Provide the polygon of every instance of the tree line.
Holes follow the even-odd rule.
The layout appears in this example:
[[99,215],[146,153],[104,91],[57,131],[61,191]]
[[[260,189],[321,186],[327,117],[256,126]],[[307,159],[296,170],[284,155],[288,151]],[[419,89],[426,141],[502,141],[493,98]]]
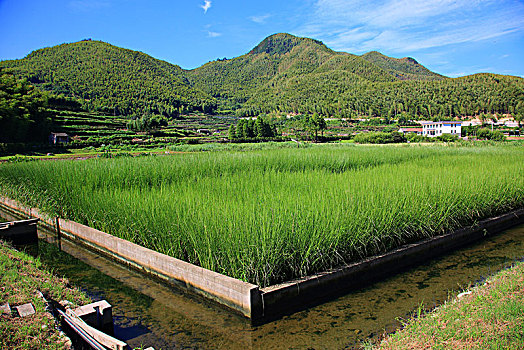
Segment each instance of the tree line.
[[263,117],[260,116],[254,120],[255,119],[240,119],[236,125],[232,124],[229,129],[228,133],[230,141],[238,140],[242,140],[256,138],[270,138],[278,136],[277,130],[275,125],[265,121]]

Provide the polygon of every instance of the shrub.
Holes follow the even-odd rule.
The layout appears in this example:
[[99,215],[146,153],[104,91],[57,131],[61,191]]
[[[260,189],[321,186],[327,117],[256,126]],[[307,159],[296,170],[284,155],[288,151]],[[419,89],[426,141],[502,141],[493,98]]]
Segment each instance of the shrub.
[[404,134],[397,132],[386,133],[384,132],[369,132],[367,133],[362,133],[358,134],[354,137],[354,141],[358,143],[382,144],[395,143],[402,143],[407,141],[406,137]]

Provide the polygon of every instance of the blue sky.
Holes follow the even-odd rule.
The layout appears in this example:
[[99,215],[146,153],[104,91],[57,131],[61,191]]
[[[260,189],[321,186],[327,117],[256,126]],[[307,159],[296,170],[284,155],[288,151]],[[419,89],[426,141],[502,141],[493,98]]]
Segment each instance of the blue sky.
[[105,41],[118,46],[140,51],[188,69],[197,67],[206,62],[218,58],[239,56],[247,52],[268,35],[281,32],[318,39],[334,50],[360,54],[373,50],[395,57],[411,56],[432,70],[452,77],[482,72],[517,75],[524,77],[524,0],[382,0],[378,1],[354,0],[267,0],[263,1],[187,0],[156,1],[132,0],[0,0],[0,60],[22,58],[35,49],[89,38]]

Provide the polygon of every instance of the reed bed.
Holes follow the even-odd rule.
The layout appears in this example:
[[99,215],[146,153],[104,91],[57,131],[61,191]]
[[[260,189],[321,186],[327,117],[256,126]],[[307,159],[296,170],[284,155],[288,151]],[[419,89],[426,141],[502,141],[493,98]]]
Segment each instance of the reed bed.
[[451,146],[381,147],[329,146],[300,149],[280,149],[245,152],[221,152],[152,157],[34,162],[0,165],[0,190],[2,194],[40,208],[52,215],[60,215],[161,252],[227,275],[264,286],[330,269],[369,255],[387,251],[404,243],[435,235],[473,223],[478,220],[524,206],[524,149],[514,145],[469,147]]

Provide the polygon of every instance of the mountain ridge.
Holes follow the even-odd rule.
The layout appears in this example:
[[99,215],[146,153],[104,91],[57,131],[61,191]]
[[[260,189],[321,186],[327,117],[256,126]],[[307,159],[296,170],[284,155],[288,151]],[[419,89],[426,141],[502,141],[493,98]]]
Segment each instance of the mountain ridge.
[[117,47],[101,41],[87,40],[35,50],[23,59],[0,62],[0,68],[20,78],[26,78],[41,89],[77,98],[85,109],[118,115],[135,116],[157,114],[173,117],[192,111],[250,116],[262,113],[320,113],[324,115],[349,116],[362,115],[377,116],[396,115],[402,111],[414,116],[434,117],[435,113],[451,116],[482,111],[508,111],[519,103],[524,104],[521,87],[523,78],[491,75],[459,79],[446,77],[431,71],[411,57],[395,58],[373,51],[360,55],[334,51],[319,40],[294,36],[286,33],[278,33],[267,37],[244,55],[229,59],[211,61],[195,69],[187,70],[168,62],[159,60],[141,52]]
[[215,105],[216,101],[190,85],[182,68],[162,60],[158,60],[142,52],[118,47],[102,41],[90,40],[83,40],[78,42],[61,44],[56,46],[35,50],[22,59],[5,61],[0,62],[1,67],[18,77],[25,78],[45,90],[82,99],[85,108],[89,110],[98,110],[105,113],[124,115],[151,113],[177,115],[181,108],[205,109],[202,105]]

